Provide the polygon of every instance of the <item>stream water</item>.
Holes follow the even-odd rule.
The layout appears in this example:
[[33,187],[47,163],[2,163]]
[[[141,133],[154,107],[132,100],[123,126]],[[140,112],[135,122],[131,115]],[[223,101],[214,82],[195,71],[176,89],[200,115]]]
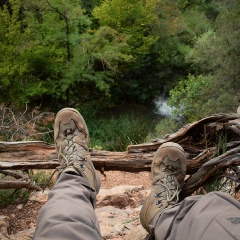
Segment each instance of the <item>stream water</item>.
[[142,118],[151,119],[162,120],[160,119],[166,118],[173,117],[173,112],[174,108],[170,107],[167,103],[167,99],[166,99],[162,97],[159,97],[154,100],[152,104],[143,104],[129,103],[125,103],[121,105],[118,105],[109,110],[105,111],[101,114],[101,117],[106,118],[110,118],[112,117],[117,118],[123,115],[129,114],[133,114]]

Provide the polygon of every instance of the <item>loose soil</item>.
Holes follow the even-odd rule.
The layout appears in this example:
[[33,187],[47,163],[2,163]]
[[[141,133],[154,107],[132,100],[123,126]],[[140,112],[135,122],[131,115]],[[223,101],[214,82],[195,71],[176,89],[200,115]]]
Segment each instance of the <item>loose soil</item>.
[[[20,231],[28,229],[36,225],[37,216],[40,209],[44,203],[41,203],[32,201],[28,201],[23,204],[14,205],[10,205],[4,208],[5,209],[0,209],[0,215],[8,216],[10,219],[10,225],[9,234],[14,234]],[[101,188],[109,189],[110,188],[121,185],[133,185],[137,186],[140,185],[144,185],[145,189],[150,188],[151,184],[150,177],[150,173],[148,172],[132,173],[116,171],[109,171],[104,173],[105,176],[98,171],[101,181]]]

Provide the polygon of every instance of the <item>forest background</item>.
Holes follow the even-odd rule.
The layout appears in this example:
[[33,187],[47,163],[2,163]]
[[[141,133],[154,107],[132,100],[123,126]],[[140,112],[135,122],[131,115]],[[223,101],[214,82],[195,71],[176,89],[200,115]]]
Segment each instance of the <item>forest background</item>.
[[[43,116],[47,108],[54,113],[65,106],[75,107],[81,111],[88,124],[92,140],[91,147],[113,150],[124,150],[127,144],[140,142],[169,133],[179,127],[179,118],[165,119],[156,125],[151,118],[147,121],[131,115],[108,119],[100,118],[99,114],[113,109],[120,105],[128,106],[132,103],[137,104],[151,104],[158,95],[168,98],[168,104],[174,107],[174,116],[181,116],[181,124],[199,119],[214,113],[225,112],[236,112],[240,99],[240,0],[234,0],[124,0],[0,0],[0,87],[1,117],[1,140],[30,140],[40,136],[44,140],[52,139],[52,124],[41,122],[41,128],[36,126],[36,116]],[[20,109],[25,109],[26,103],[32,110],[31,117],[25,118]],[[12,121],[16,127],[9,127]]]

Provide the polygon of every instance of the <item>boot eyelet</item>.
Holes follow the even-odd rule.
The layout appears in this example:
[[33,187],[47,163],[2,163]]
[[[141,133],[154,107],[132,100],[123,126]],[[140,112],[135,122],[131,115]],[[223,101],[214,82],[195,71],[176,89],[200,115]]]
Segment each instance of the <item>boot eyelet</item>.
[[161,202],[161,200],[158,200],[156,203],[156,205],[159,205]]
[[81,168],[85,168],[85,165],[83,164],[80,165]]

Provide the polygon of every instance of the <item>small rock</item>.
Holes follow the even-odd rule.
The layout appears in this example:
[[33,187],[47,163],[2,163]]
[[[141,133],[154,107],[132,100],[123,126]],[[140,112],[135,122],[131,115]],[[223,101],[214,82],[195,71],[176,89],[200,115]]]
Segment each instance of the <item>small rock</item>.
[[10,239],[13,240],[31,240],[33,239],[34,231],[35,233],[35,228],[30,228],[30,229],[22,231],[19,232],[13,235],[10,235]]
[[130,205],[134,205],[135,208],[136,206],[137,205],[142,205],[137,202],[140,202],[137,196],[138,196],[139,192],[144,189],[143,185],[138,186],[122,185],[109,189],[101,189],[97,197],[97,206],[100,207],[106,206],[110,206],[110,205],[121,209],[126,207]]
[[128,234],[125,238],[125,240],[143,240],[147,239],[148,234],[146,230],[140,225],[138,225],[138,226],[131,230],[130,234]]
[[[1,234],[5,234],[7,235],[9,231],[10,219],[10,218],[6,216],[0,215],[0,232]],[[1,237],[0,239],[2,239]]]
[[31,201],[36,201],[42,203],[43,203],[47,202],[49,191],[49,190],[45,190],[44,192],[40,191],[36,192],[32,192],[29,199]]
[[19,204],[16,208],[20,210],[23,209],[23,204]]
[[125,210],[117,208],[115,208],[112,206],[106,206],[96,210],[96,212],[100,227],[103,239],[110,239],[115,237],[115,238],[120,236],[125,235],[129,232],[132,227],[128,226],[126,227],[127,224],[131,223],[132,220],[129,217]]

